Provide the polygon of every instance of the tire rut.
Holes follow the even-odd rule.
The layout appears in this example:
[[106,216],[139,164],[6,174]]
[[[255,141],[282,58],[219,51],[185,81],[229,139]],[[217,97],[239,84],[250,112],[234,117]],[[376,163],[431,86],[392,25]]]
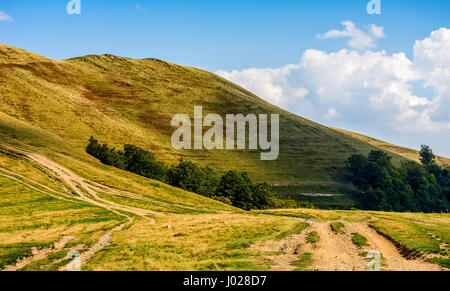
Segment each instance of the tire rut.
[[[118,193],[115,189],[82,178],[74,173],[70,170],[43,156],[0,144],[1,147],[11,152],[25,157],[32,162],[47,170],[57,180],[63,181],[71,189],[64,189],[67,191],[72,191],[77,194],[76,196],[56,191],[38,182],[0,167],[0,176],[8,178],[29,188],[57,199],[64,200],[69,202],[82,201],[105,209],[122,217],[126,218],[127,222],[115,227],[108,231],[91,247],[80,255],[81,264],[86,264],[96,253],[111,243],[112,236],[115,232],[123,230],[125,227],[134,223],[134,219],[126,213],[131,213],[149,221],[152,224],[156,223],[156,220],[147,216],[164,216],[165,214],[149,210],[117,204],[102,198],[98,195],[99,186],[113,193]],[[7,266],[5,270],[16,271],[34,262],[45,258],[55,250],[39,250],[33,249],[33,256],[20,261],[12,266]],[[54,245],[60,247],[66,237],[64,237],[61,241]],[[65,270],[64,266],[61,270]]]
[[[330,222],[324,222],[304,221],[310,224],[310,227],[299,234],[291,236],[283,240],[272,240],[264,242],[258,242],[251,246],[251,249],[258,250],[262,252],[275,252],[279,254],[262,255],[265,258],[271,260],[274,264],[271,270],[276,271],[291,271],[296,268],[291,264],[298,259],[300,254],[311,253],[313,258],[313,263],[307,269],[314,271],[365,271],[369,262],[365,257],[365,253],[376,251],[382,255],[382,270],[391,271],[438,271],[449,270],[434,264],[426,262],[420,259],[409,260],[402,256],[400,252],[392,242],[385,238],[369,227],[367,223],[351,223],[343,222],[345,233],[337,233],[331,230]],[[357,233],[366,237],[368,241],[368,245],[363,247],[356,246],[352,241],[352,233]],[[306,237],[309,232],[317,232],[321,239],[315,243],[308,243]]]

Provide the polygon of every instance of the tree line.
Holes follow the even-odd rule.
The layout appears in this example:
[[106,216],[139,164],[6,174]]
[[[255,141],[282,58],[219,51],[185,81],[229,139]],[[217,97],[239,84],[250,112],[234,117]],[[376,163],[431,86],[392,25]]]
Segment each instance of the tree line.
[[133,145],[125,145],[122,151],[111,148],[106,144],[101,144],[92,136],[86,148],[87,153],[100,160],[102,163],[146,177],[160,181],[176,187],[214,199],[245,210],[260,209],[264,209],[282,204],[276,195],[267,183],[254,183],[247,173],[243,172],[239,172],[231,170],[222,175],[208,167],[200,167],[192,162],[180,159],[178,164],[169,168],[164,162],[158,161],[153,153]]
[[358,155],[352,155],[346,162],[346,168],[353,183],[361,191],[360,201],[358,207],[367,210],[373,210],[403,212],[423,212],[427,213],[436,212],[448,212],[450,207],[450,168],[447,166],[440,166],[436,163],[436,159],[431,148],[422,144],[420,155],[421,164],[413,161],[403,162],[400,167],[395,167],[392,163],[392,157],[383,151],[372,151],[368,156]]

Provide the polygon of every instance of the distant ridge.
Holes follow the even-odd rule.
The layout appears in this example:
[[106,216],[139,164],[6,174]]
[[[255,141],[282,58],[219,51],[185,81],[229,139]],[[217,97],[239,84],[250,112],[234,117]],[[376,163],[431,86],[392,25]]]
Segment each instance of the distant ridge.
[[[396,163],[413,157],[357,135],[323,126],[288,112],[270,104],[244,89],[210,72],[150,58],[139,60],[109,55],[91,55],[59,61],[52,60],[20,49],[0,44],[0,138],[7,142],[30,147],[37,151],[63,153],[74,158],[91,159],[84,152],[84,148],[91,134],[110,145],[119,146],[130,143],[152,151],[162,160],[170,164],[182,157],[202,165],[208,165],[219,171],[234,169],[248,172],[254,180],[283,185],[295,185],[306,193],[342,193],[353,188],[340,177],[346,159],[352,154],[359,153],[364,154],[380,148],[390,152]],[[204,114],[213,113],[222,114],[275,113],[280,114],[280,155],[278,160],[271,162],[261,162],[258,151],[176,151],[171,147],[170,136],[175,129],[170,126],[170,121],[175,114],[184,113],[193,116],[194,104],[203,106]]]
[[[350,131],[344,130],[343,129],[333,128],[334,129],[349,135],[353,137],[369,143],[382,149],[399,155],[411,160],[418,162],[420,162],[420,151],[400,146],[395,145],[361,134]],[[437,156],[436,159],[439,165],[446,165],[450,166],[450,159],[441,156]]]

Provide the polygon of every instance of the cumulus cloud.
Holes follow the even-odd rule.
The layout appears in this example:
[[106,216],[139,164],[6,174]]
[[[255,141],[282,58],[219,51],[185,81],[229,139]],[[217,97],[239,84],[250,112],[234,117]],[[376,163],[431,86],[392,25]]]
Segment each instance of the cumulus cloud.
[[341,116],[339,112],[334,108],[330,108],[327,113],[324,117],[326,119],[336,119],[341,118]]
[[236,70],[232,71],[219,71],[217,73],[225,78],[233,81],[252,91],[257,95],[262,97],[271,103],[280,106],[285,106],[294,101],[302,98],[310,92],[302,86],[295,86],[295,82],[290,82],[289,76],[292,71],[298,70],[299,66],[297,65],[288,65],[283,67],[275,69],[255,69],[253,68],[240,71]]
[[[388,54],[384,51],[364,51],[343,49],[332,53],[311,49],[304,52],[299,63],[284,66],[280,68],[258,69],[249,69],[238,71],[219,71],[218,74],[234,82],[255,93],[268,101],[305,117],[321,122],[339,119],[348,123],[375,124],[384,131],[407,133],[415,133],[450,132],[450,29],[443,28],[431,33],[430,37],[417,41],[414,46],[414,59],[409,59],[404,53]],[[430,89],[428,94],[419,93],[415,89],[419,86]],[[370,34],[381,36],[383,31],[375,27]],[[344,32],[330,32],[330,35],[337,35]]]
[[2,11],[0,11],[0,22],[12,22],[13,20],[13,18],[11,16],[6,13]]
[[431,88],[436,91],[437,96],[433,103],[435,107],[433,112],[435,119],[444,121],[446,120],[450,120],[450,29],[444,28],[439,29],[439,30],[432,32],[430,37],[424,39],[416,42],[414,46],[414,69],[420,74],[420,78],[424,81],[424,87]]
[[359,49],[363,49],[376,47],[376,40],[385,37],[384,27],[380,27],[373,24],[369,25],[368,33],[362,30],[357,28],[355,24],[351,21],[348,20],[341,22],[345,29],[343,30],[333,30],[329,31],[324,34],[317,35],[317,38],[321,39],[344,38],[349,38],[348,45],[353,48]]
[[144,7],[142,6],[138,3],[136,3],[136,9],[142,12],[146,13],[149,11]]

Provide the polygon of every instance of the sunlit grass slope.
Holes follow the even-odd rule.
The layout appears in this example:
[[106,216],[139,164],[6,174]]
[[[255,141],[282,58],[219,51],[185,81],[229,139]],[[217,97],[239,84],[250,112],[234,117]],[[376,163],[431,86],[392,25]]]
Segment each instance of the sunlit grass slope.
[[258,241],[281,240],[309,229],[309,223],[328,223],[337,222],[370,224],[374,228],[398,245],[400,251],[421,255],[423,259],[432,261],[446,267],[450,259],[449,246],[450,240],[448,236],[450,224],[449,214],[404,214],[379,212],[295,209],[291,210],[279,210],[255,211],[249,214],[183,215],[172,216],[161,219],[157,225],[136,224],[115,236],[113,245],[105,249],[82,269],[87,270],[149,270],[153,271],[170,270],[206,270],[270,270],[273,264],[267,257],[278,254],[252,248],[251,245]]
[[[160,182],[135,175],[131,173],[106,166],[94,159],[86,155],[86,159],[80,158],[74,158],[69,155],[62,153],[53,153],[46,147],[43,151],[46,156],[56,162],[67,167],[78,175],[89,179],[94,182],[116,189],[118,192],[113,194],[106,191],[99,194],[104,199],[123,205],[141,208],[162,213],[176,213],[180,214],[189,213],[239,212],[240,210],[214,200],[164,184]],[[20,156],[11,155],[8,151],[0,148],[0,167],[7,169],[17,174],[30,179],[57,191],[62,191],[64,184],[60,181],[53,181],[45,174],[46,170],[39,166]],[[0,187],[0,191],[8,191]],[[15,194],[20,196],[20,191]],[[66,146],[62,144],[63,150]]]
[[[34,146],[35,150],[57,156],[59,152],[80,160],[89,160],[83,150],[89,137],[93,135],[103,142],[118,146],[130,143],[155,152],[157,157],[171,164],[181,157],[221,170],[235,169],[248,172],[255,180],[268,182],[272,184],[295,184],[303,191],[341,192],[348,185],[336,179],[346,160],[353,153],[366,154],[377,147],[366,142],[291,114],[267,103],[249,92],[209,72],[153,59],[138,60],[108,55],[94,55],[59,61],[52,60],[12,47],[0,44],[0,137],[9,142],[24,146]],[[204,114],[213,113],[221,114],[280,113],[280,158],[276,161],[261,161],[257,151],[174,151],[169,139],[174,129],[169,124],[175,114],[186,113],[193,117],[194,104],[203,106]],[[402,158],[394,154],[396,162]]]
[[[36,250],[48,252],[46,256],[26,266],[27,270],[57,270],[69,262],[64,258],[71,247],[82,252],[87,250],[111,229],[128,221],[126,217],[131,217],[140,224],[148,225],[151,221],[124,211],[120,212],[111,211],[106,208],[75,199],[76,195],[71,195],[63,181],[58,180],[46,169],[19,155],[0,148],[0,270],[15,264],[23,259],[31,258]],[[152,211],[159,217],[170,215],[192,215],[222,213],[238,213],[242,211],[196,194],[181,190],[156,181],[106,167],[94,160],[90,161],[75,159],[61,153],[47,156],[64,165],[71,164],[70,168],[78,174],[116,190],[114,194],[106,192],[100,194],[101,198],[121,205],[135,207]],[[65,237],[72,237],[65,246],[65,250],[55,249],[55,245]]]
[[[123,222],[125,218],[104,209],[81,202],[61,200],[42,193],[9,178],[0,177],[0,270],[9,265],[14,265],[17,261],[27,257],[31,257],[33,248],[44,249],[53,248],[56,243],[65,236],[73,236],[72,244],[83,243],[85,248],[92,244],[109,229]],[[58,188],[37,170],[22,163],[8,162],[5,157],[0,155],[0,165],[12,167],[15,163],[17,170],[51,188]],[[51,265],[57,270],[57,265]]]
[[[339,129],[335,129],[346,134],[352,137],[356,138],[373,145],[378,147],[386,151],[391,152],[417,162],[420,162],[420,151],[412,149],[395,145],[370,137],[357,133],[345,130]],[[436,158],[437,162],[441,165],[450,165],[450,159],[443,157],[437,156]]]

